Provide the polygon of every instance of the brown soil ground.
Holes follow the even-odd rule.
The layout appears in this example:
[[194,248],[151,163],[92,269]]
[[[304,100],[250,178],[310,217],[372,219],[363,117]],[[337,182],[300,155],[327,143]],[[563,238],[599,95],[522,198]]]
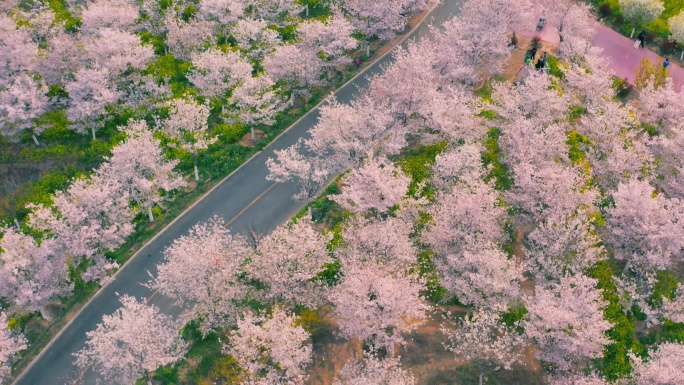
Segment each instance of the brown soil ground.
[[[517,74],[524,62],[525,53],[529,49],[532,39],[528,37],[518,35],[517,38],[518,42],[516,50],[512,53],[504,69],[503,76],[510,81],[515,80]],[[558,50],[558,44],[542,41],[541,42],[538,51],[537,58],[539,57],[540,53],[545,52],[552,54]]]

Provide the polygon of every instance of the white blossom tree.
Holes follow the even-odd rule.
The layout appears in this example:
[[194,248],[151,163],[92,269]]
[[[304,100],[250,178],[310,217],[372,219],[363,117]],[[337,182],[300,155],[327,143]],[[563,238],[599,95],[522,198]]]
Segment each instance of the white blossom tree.
[[441,329],[448,339],[448,342],[444,343],[445,347],[458,358],[466,359],[477,365],[479,372],[479,384],[482,385],[484,377],[487,371],[502,368],[510,370],[512,364],[520,360],[524,337],[516,331],[516,325],[508,326],[501,322],[495,310],[483,310],[455,321],[456,329],[442,325]]
[[187,343],[180,337],[179,330],[182,325],[168,316],[161,313],[157,307],[146,304],[129,295],[120,296],[121,307],[112,314],[103,316],[102,323],[98,324],[96,329],[86,333],[88,337],[85,348],[74,354],[78,366],[83,369],[91,366],[108,380],[128,384],[135,383],[138,378],[143,377],[149,382],[150,372],[161,366],[172,363],[182,358],[187,351]]
[[[679,42],[684,42],[684,10],[678,14],[669,18],[668,22],[672,36],[676,40]],[[684,50],[683,48],[680,56],[680,60],[684,60]]]
[[198,104],[194,101],[189,101],[185,99],[175,99],[164,104],[169,107],[169,118],[162,121],[160,125],[163,131],[172,138],[180,142],[182,148],[192,155],[194,168],[195,180],[199,182],[199,174],[197,162],[200,151],[207,149],[209,145],[215,143],[218,138],[212,137],[208,129],[208,121],[210,113],[208,106]]
[[157,276],[148,284],[151,288],[170,298],[180,305],[190,305],[194,313],[200,320],[201,330],[206,334],[210,329],[235,322],[237,315],[236,303],[247,296],[247,289],[239,278],[241,267],[252,254],[245,238],[230,235],[222,219],[215,217],[208,222],[197,224],[190,229],[188,234],[176,239],[164,252],[164,262],[157,266]]
[[622,12],[627,20],[634,24],[630,37],[631,39],[636,29],[641,27],[649,22],[654,20],[661,15],[665,8],[662,0],[619,0]]
[[230,338],[230,344],[224,347],[225,352],[231,354],[248,374],[247,384],[300,384],[306,378],[305,370],[312,360],[312,349],[309,341],[309,335],[302,326],[297,325],[297,318],[276,306],[270,315],[264,314],[255,316],[249,313],[245,314],[242,320],[238,320],[237,329],[232,332]]
[[248,275],[268,285],[265,297],[280,302],[303,305],[310,308],[314,308],[321,304],[324,298],[324,294],[322,284],[314,281],[316,274],[323,270],[325,264],[333,262],[327,251],[326,245],[330,237],[324,235],[313,229],[311,220],[301,219],[294,223],[278,227],[273,233],[259,240],[256,252],[246,269]]
[[0,382],[8,381],[11,377],[11,366],[18,356],[21,351],[27,348],[27,342],[23,335],[8,329],[8,315],[4,312],[0,312]]

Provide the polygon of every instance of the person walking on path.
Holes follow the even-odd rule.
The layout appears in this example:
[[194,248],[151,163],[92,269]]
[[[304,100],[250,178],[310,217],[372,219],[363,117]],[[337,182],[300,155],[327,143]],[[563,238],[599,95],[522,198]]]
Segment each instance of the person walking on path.
[[645,31],[642,30],[638,37],[639,43],[640,41],[639,47],[644,48],[645,46],[645,40],[646,36]]
[[668,58],[665,58],[665,61],[663,63],[663,68],[667,68],[670,64],[670,62]]

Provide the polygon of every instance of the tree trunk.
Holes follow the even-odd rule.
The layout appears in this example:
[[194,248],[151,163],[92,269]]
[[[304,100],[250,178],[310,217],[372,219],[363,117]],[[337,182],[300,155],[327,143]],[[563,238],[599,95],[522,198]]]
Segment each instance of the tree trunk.
[[636,28],[634,26],[633,28],[630,35],[630,39],[634,38],[633,37],[633,33],[634,34]]
[[294,91],[291,92],[290,107],[293,107],[294,105],[295,99],[295,95]]
[[151,223],[154,222],[154,217],[153,215],[152,206],[149,206],[148,209],[149,222]]
[[36,145],[36,146],[40,146],[40,144],[34,133],[32,133],[32,136],[33,140]]
[[20,224],[17,218],[15,216],[14,221],[15,225],[17,229],[20,229]]
[[96,130],[94,126],[93,126],[91,130],[92,132],[92,137],[94,141],[96,138]]
[[158,127],[159,126],[158,117],[156,114],[152,114],[153,122],[154,120],[155,127]]
[[222,115],[225,114],[225,104],[222,100],[221,111]]
[[369,43],[366,47],[366,56],[369,57],[370,57],[370,45]]
[[481,361],[479,364],[479,385],[482,385],[483,383],[483,365]]
[[199,182],[199,176],[197,162],[197,155],[195,154],[193,154],[194,169],[195,177],[196,182]]
[[680,61],[684,61],[684,49],[683,47],[680,57]]
[[251,138],[251,142],[253,145],[256,141],[255,135],[255,131],[253,126],[250,127]]
[[306,11],[306,17],[309,17],[309,5],[307,0],[306,9],[305,7]]
[[309,218],[312,220],[313,220],[312,209],[311,204],[309,204],[307,208]]

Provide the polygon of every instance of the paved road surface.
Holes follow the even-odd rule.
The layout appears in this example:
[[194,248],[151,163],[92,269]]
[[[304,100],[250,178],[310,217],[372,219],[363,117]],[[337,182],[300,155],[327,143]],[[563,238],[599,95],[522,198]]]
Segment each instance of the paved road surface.
[[[603,49],[603,55],[611,59],[610,69],[620,78],[627,78],[633,85],[635,78],[634,70],[639,67],[641,61],[645,56],[652,62],[656,63],[664,59],[648,49],[648,43],[645,49],[634,49],[633,45],[636,38],[632,40],[621,34],[602,24],[597,23],[597,31],[592,40],[593,44]],[[544,40],[555,43],[559,43],[559,36],[552,26],[548,25],[541,31],[534,30],[539,18],[544,16],[538,12],[533,12],[528,22],[529,29],[520,32],[520,34],[530,37],[539,36]],[[681,90],[684,85],[684,68],[671,63],[670,67],[670,75],[674,81],[676,89]],[[541,3],[554,0],[536,0],[536,2]],[[673,57],[679,58],[679,51]]]
[[[116,293],[127,294],[140,298],[148,298],[152,293],[140,284],[149,281],[147,270],[156,273],[155,267],[162,259],[162,250],[175,239],[187,233],[188,229],[197,223],[218,215],[230,221],[230,228],[235,233],[243,233],[252,226],[259,231],[270,231],[286,221],[303,206],[291,200],[295,188],[290,184],[274,184],[264,178],[268,173],[264,162],[273,155],[274,150],[288,147],[307,134],[308,130],[317,122],[319,111],[315,109],[230,176],[207,196],[167,228],[155,239],[144,247],[137,256],[129,261],[111,283],[103,289],[64,330],[32,365],[15,381],[15,385],[50,385],[71,384],[79,375],[72,354],[84,346],[86,332],[94,329],[104,315],[113,313],[119,306]],[[436,26],[457,14],[461,0],[444,0],[428,17]],[[358,95],[358,90],[368,86],[367,76],[361,76],[335,93],[339,101],[347,103]],[[177,314],[180,310],[173,307],[168,299],[156,294],[150,302],[169,314]],[[392,59],[389,55],[367,68],[364,75],[378,74]],[[424,38],[430,35],[425,22],[411,34],[412,38]],[[95,384],[97,375],[89,370],[82,375],[83,384]]]

